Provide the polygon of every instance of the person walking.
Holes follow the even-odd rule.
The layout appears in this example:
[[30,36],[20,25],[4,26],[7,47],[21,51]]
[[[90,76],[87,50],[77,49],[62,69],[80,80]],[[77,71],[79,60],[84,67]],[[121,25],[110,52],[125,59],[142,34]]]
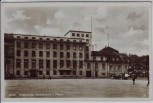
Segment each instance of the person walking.
[[135,81],[137,76],[136,73],[132,73],[132,75],[133,85],[135,85]]

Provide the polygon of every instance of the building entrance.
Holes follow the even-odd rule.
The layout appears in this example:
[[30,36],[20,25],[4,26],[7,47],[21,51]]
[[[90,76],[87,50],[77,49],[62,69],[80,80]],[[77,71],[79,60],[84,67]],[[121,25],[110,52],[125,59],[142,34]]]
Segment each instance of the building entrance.
[[91,77],[91,71],[86,71],[86,77]]

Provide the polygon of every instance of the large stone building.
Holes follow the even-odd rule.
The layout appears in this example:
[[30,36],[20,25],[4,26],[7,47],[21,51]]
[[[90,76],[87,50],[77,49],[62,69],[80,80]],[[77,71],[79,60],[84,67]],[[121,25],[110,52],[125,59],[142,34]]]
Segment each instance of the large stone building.
[[91,32],[70,30],[70,31],[65,34],[64,37],[43,36],[35,35],[12,34],[5,33],[4,35],[5,43],[5,77],[12,75],[12,77],[16,77],[43,78],[47,78],[50,76],[53,78],[76,78],[97,77],[97,78],[104,77],[108,77],[112,74],[116,73],[117,74],[124,73],[126,72],[128,67],[128,63],[124,61],[120,53],[116,50],[112,48],[108,47],[106,47],[100,51],[92,51],[92,34]]

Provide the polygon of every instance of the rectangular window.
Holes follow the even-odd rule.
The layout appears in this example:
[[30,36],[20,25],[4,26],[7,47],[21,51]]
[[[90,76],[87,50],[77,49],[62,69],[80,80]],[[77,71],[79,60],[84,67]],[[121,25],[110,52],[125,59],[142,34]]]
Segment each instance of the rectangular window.
[[79,53],[79,57],[82,58],[83,57],[82,53]]
[[73,53],[73,58],[76,58],[76,53]]
[[32,39],[35,39],[35,37],[32,37]]
[[24,71],[24,75],[27,76],[28,75],[28,71]]
[[43,47],[43,43],[39,43],[39,48],[42,49]]
[[53,44],[53,49],[57,49],[57,44]]
[[53,52],[53,56],[54,58],[57,57],[57,52]]
[[46,68],[50,68],[50,60],[46,60]]
[[28,68],[28,59],[24,59],[24,68]]
[[83,50],[83,46],[81,44],[79,47],[79,50],[83,51],[81,50]]
[[50,44],[48,43],[46,43],[46,49],[50,49]]
[[77,37],[80,37],[80,34],[77,34]]
[[73,71],[73,75],[76,75],[76,71]]
[[86,51],[89,51],[89,47],[87,45],[86,47]]
[[102,70],[105,70],[105,64],[102,64]]
[[90,63],[87,63],[87,69],[90,69],[91,67]]
[[28,48],[28,42],[25,42],[24,44],[24,48]]
[[54,69],[53,74],[53,75],[57,75],[57,73]]
[[39,75],[42,75],[42,71],[39,71]]
[[84,37],[84,34],[81,34],[82,37]]
[[36,43],[34,42],[32,42],[32,48],[36,48]]
[[64,56],[63,52],[60,52],[60,58],[63,58]]
[[70,68],[70,60],[67,60],[66,63],[67,66],[65,67]]
[[32,69],[36,69],[36,60],[34,58],[32,61]]
[[36,52],[34,51],[32,51],[32,57],[36,57]]
[[89,54],[86,54],[86,57],[84,58],[89,59]]
[[21,68],[21,61],[22,60],[18,59],[16,61],[16,68]]
[[63,71],[60,71],[60,75],[63,75]]
[[56,69],[57,67],[57,60],[53,60],[53,68]]
[[76,45],[73,45],[73,50],[76,50]]
[[19,77],[20,75],[20,70],[17,70],[16,73]]
[[20,50],[17,50],[17,56],[21,56],[21,54]]
[[86,37],[89,37],[88,33],[87,35],[86,33]]
[[82,69],[83,67],[83,61],[79,61],[79,68]]
[[43,67],[43,60],[39,60],[39,69],[42,69]]
[[72,33],[72,36],[75,36],[75,33]]
[[95,63],[95,69],[98,69],[98,63]]
[[46,75],[50,75],[50,71],[46,71]]
[[21,42],[17,42],[17,48],[20,48],[21,46]]
[[76,69],[77,67],[77,61],[73,61],[73,68]]
[[70,45],[68,45],[66,46],[67,50],[70,50]]
[[61,68],[64,67],[64,60],[60,60],[60,66]]
[[39,57],[43,57],[43,51],[39,51]]
[[70,52],[67,52],[67,58],[70,58]]
[[50,52],[48,51],[46,51],[46,57],[50,57]]
[[60,50],[63,50],[63,44],[60,44]]
[[26,49],[24,52],[24,56],[27,57],[28,57],[28,51]]

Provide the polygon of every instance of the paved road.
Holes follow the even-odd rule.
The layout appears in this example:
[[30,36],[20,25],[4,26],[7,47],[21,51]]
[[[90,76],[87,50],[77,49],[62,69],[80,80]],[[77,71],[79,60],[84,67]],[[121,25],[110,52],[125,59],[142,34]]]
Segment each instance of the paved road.
[[6,80],[6,89],[5,87],[6,92],[5,96],[14,98],[18,97],[25,98],[23,97],[29,98],[33,97],[38,98],[38,97],[47,98],[45,97],[54,98],[79,98],[86,98],[90,97],[97,98],[148,98],[149,87],[147,85],[146,87],[147,81],[145,80],[136,80],[136,84],[134,85],[132,84],[132,80],[123,80],[103,79],[54,79],[50,80],[44,79],[34,79],[32,80]]

